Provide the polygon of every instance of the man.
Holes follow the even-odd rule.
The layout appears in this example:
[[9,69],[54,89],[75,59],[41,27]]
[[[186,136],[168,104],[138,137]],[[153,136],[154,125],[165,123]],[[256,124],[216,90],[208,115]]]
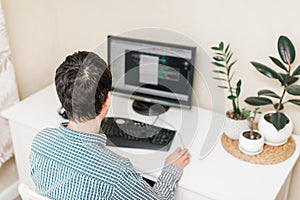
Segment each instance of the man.
[[105,133],[99,133],[100,124],[107,113],[110,106],[111,96],[110,92],[112,80],[110,71],[105,62],[98,56],[94,53],[84,51],[75,53],[67,57],[64,62],[60,65],[56,71],[55,82],[58,96],[69,118],[69,123],[61,123],[58,128],[51,128],[45,129],[38,133],[32,143],[32,149],[30,157],[31,169],[31,175],[36,187],[38,193],[51,199],[72,200],[77,200],[82,199],[86,200],[107,199],[134,199],[138,200],[143,199],[174,199],[175,186],[181,176],[183,168],[188,164],[190,155],[186,149],[178,149],[166,159],[162,172],[154,186],[150,187],[134,169],[129,160],[118,155],[106,148],[106,138]]

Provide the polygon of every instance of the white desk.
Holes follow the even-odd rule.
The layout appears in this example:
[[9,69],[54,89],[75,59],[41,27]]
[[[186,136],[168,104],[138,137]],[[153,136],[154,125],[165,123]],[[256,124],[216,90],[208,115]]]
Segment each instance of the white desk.
[[[241,161],[232,156],[225,151],[220,143],[220,137],[213,151],[203,160],[199,160],[199,155],[202,144],[212,122],[212,112],[201,108],[193,107],[192,110],[183,110],[175,108],[171,108],[167,113],[163,114],[160,118],[168,122],[167,127],[170,124],[178,130],[180,134],[176,134],[175,138],[170,151],[174,150],[178,146],[182,146],[182,143],[189,148],[191,155],[191,163],[185,168],[176,193],[176,199],[189,200],[213,199],[232,200],[257,200],[286,199],[292,169],[299,156],[300,150],[299,151],[300,136],[293,136],[297,144],[296,150],[292,157],[286,161],[275,165],[256,165]],[[59,103],[53,85],[51,85],[26,99],[7,110],[2,113],[10,122],[17,166],[20,179],[20,181],[34,187],[30,177],[28,158],[32,139],[38,131],[46,127],[57,127],[62,120],[57,114],[57,110]],[[115,148],[109,147],[113,150],[121,154],[129,157],[136,169],[148,178],[155,180],[159,174],[164,158],[170,153],[145,150]],[[153,121],[155,117],[148,117],[142,116],[134,112],[131,107],[131,100],[113,95],[112,106],[108,116],[113,116],[128,117],[149,123]],[[163,125],[163,120],[158,120],[156,125]],[[223,115],[217,115],[222,119]]]

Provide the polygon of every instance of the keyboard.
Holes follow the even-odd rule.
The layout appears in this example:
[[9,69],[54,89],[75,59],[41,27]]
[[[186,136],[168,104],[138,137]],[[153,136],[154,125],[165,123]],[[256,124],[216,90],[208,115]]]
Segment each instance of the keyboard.
[[101,124],[101,129],[108,139],[106,144],[109,146],[125,147],[132,148],[138,148],[156,150],[164,151],[168,151],[171,145],[175,135],[176,131],[156,126],[139,121],[134,120],[126,118],[116,117],[105,117]]

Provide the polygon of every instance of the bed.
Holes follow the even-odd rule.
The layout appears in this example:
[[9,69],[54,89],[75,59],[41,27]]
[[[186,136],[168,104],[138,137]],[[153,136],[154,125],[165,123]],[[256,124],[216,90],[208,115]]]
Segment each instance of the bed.
[[13,149],[10,131],[8,121],[1,116],[1,112],[5,109],[19,101],[18,92],[15,77],[13,65],[11,61],[11,54],[8,41],[6,29],[5,25],[5,21],[2,8],[1,1],[0,2],[0,167],[10,158],[13,156]]

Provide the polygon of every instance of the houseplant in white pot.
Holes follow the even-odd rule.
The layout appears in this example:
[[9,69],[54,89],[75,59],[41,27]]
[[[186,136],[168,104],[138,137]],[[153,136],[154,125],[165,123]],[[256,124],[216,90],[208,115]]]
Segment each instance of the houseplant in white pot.
[[243,81],[239,80],[235,83],[233,83],[233,71],[232,69],[236,62],[236,60],[232,60],[233,53],[230,49],[230,44],[224,46],[224,42],[220,42],[218,46],[211,47],[214,52],[213,60],[212,64],[216,65],[216,70],[213,71],[220,76],[212,77],[215,79],[225,84],[218,85],[219,88],[224,89],[230,94],[226,97],[231,101],[232,109],[226,112],[226,118],[224,128],[224,132],[229,138],[234,139],[238,139],[241,131],[248,127],[247,119],[246,118],[241,111],[239,102],[239,98],[241,91],[241,85]]
[[[256,62],[251,62],[257,71],[269,78],[273,79],[278,80],[282,88],[282,91],[280,95],[273,91],[268,89],[264,89],[257,92],[258,96],[254,97],[249,97],[245,99],[245,102],[251,105],[256,106],[273,105],[275,110],[264,113],[259,121],[258,127],[260,131],[264,136],[267,144],[271,145],[276,146],[284,144],[291,135],[293,130],[293,123],[291,118],[287,114],[283,113],[284,106],[288,103],[291,103],[300,106],[300,99],[294,99],[293,95],[294,96],[300,96],[300,85],[294,84],[298,81],[298,77],[300,74],[300,65],[296,68],[292,70],[292,65],[295,61],[296,53],[295,48],[290,39],[285,36],[280,36],[278,40],[277,46],[279,55],[281,60],[274,57],[270,56],[270,58],[275,65],[280,68],[283,73],[277,72],[263,64]],[[286,98],[288,93],[291,98]]]
[[242,113],[243,112],[249,122],[249,127],[251,128],[243,130],[241,133],[239,137],[239,149],[244,153],[250,155],[256,155],[262,152],[263,151],[264,139],[263,135],[257,130],[255,128],[255,119],[257,114],[261,114],[261,113],[258,108],[256,108],[252,111],[244,109],[243,109]]

